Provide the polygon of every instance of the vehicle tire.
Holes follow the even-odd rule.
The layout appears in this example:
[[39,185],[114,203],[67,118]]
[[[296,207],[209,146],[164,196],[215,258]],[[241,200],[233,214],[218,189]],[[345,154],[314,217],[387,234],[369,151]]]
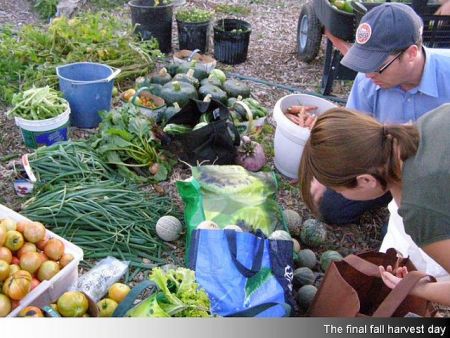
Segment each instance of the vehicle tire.
[[298,58],[303,61],[309,63],[315,59],[319,51],[322,37],[322,26],[314,11],[312,3],[308,2],[301,9],[298,21],[297,30],[297,50]]

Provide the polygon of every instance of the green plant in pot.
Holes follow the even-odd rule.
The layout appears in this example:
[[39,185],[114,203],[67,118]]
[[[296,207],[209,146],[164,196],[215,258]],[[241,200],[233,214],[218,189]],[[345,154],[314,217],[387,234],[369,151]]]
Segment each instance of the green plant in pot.
[[176,17],[178,29],[179,46],[180,50],[186,49],[191,50],[199,49],[203,53],[208,49],[209,31],[210,22],[213,16],[214,12],[209,10],[202,9],[194,7],[177,10]]

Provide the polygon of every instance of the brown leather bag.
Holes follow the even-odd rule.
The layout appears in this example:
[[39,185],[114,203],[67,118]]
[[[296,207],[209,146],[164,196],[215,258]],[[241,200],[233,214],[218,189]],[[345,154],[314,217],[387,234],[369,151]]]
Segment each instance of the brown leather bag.
[[[308,311],[308,315],[312,317],[358,317],[362,316],[383,317],[403,317],[409,313],[415,314],[424,317],[430,317],[433,313],[431,303],[421,298],[409,295],[410,292],[419,280],[427,275],[417,271],[408,258],[397,257],[397,253],[395,249],[390,249],[385,253],[371,251],[357,255],[349,255],[341,261],[332,263],[326,273],[319,289]],[[380,265],[397,267],[406,266],[409,272],[403,280],[392,290],[385,286],[381,278],[378,267]],[[429,276],[431,281],[435,281],[434,277]]]

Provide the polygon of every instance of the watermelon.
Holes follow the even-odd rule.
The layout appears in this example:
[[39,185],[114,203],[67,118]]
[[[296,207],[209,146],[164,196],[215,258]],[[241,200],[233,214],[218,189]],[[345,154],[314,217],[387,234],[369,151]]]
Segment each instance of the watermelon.
[[294,281],[295,284],[302,286],[307,285],[311,285],[313,284],[315,280],[315,276],[313,272],[310,268],[304,267],[302,267],[295,270],[293,275]]
[[277,230],[273,232],[272,233],[269,237],[269,239],[274,240],[292,240],[292,238],[289,233],[283,230]]
[[325,242],[327,233],[326,232],[325,224],[317,220],[313,219],[307,219],[303,224],[300,234],[300,238],[302,242],[306,245],[310,247],[317,247],[321,245]]
[[339,261],[343,259],[342,255],[336,251],[332,250],[328,250],[323,253],[322,254],[320,258],[320,264],[323,271],[326,271],[330,265],[332,261]]
[[317,259],[315,254],[312,250],[308,249],[303,249],[298,252],[295,262],[297,263],[299,267],[306,267],[312,269],[316,266],[317,262]]
[[297,299],[299,306],[302,310],[306,312],[313,300],[317,291],[316,287],[312,285],[304,285],[298,290]]

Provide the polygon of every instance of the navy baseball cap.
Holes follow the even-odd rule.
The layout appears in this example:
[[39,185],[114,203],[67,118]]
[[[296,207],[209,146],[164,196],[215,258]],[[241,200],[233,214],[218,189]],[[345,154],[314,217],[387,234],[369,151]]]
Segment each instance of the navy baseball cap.
[[359,72],[367,73],[377,71],[383,64],[387,57],[395,51],[405,49],[414,44],[419,40],[422,34],[423,26],[423,21],[410,6],[399,3],[385,3],[375,7],[364,15],[357,29],[355,36],[355,42],[340,62],[345,66]]

